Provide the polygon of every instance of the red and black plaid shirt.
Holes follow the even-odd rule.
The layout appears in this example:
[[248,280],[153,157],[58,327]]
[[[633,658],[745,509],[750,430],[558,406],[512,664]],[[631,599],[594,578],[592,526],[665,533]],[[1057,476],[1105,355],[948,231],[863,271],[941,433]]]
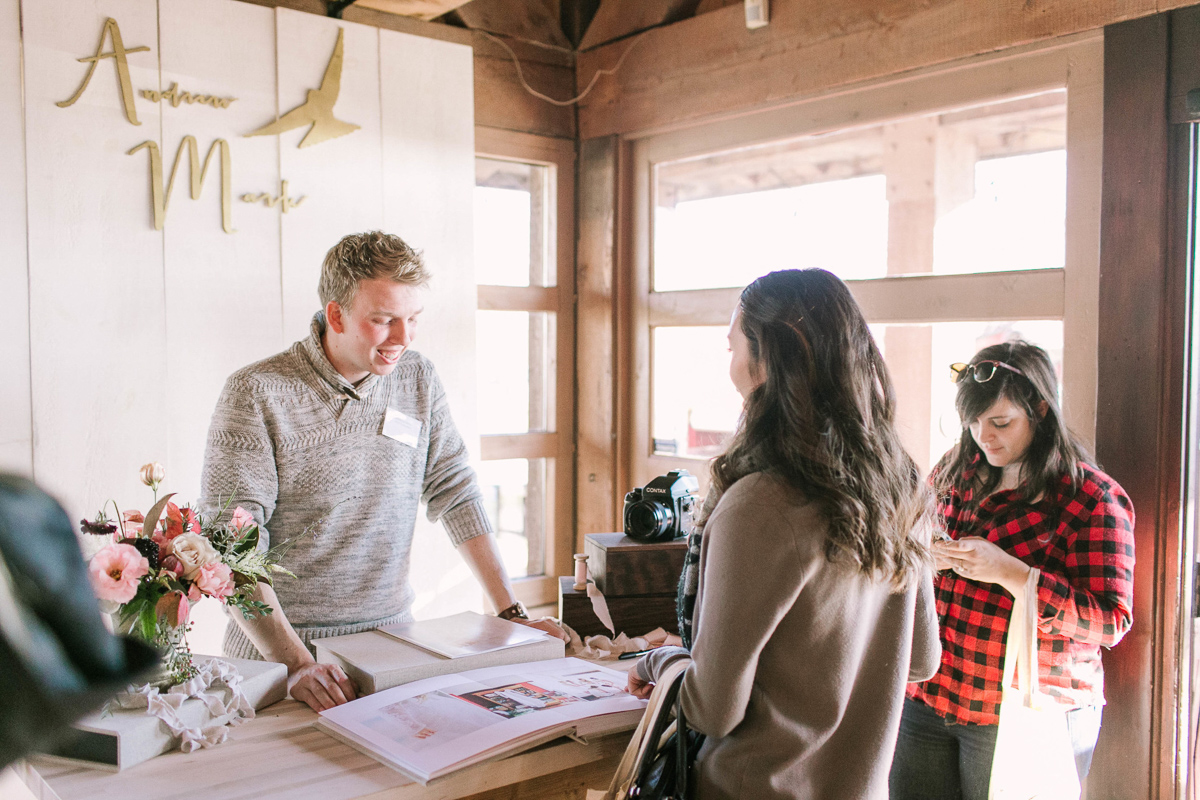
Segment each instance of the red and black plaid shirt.
[[[997,491],[972,508],[972,489],[939,500],[938,512],[948,534],[954,539],[982,536],[1041,572],[1039,583],[1039,689],[1069,707],[1079,707],[1103,702],[1103,672],[1099,648],[1114,646],[1131,625],[1134,554],[1134,511],[1130,499],[1115,481],[1097,469],[1081,463],[1082,484],[1076,493],[1065,478],[1058,492],[1031,505],[1018,502],[1014,491]],[[950,722],[995,725],[998,721],[1005,640],[1013,597],[997,584],[975,582],[948,570],[935,576],[936,605],[941,625],[942,663],[938,673],[927,682],[909,685],[907,695],[922,701]],[[971,486],[973,467],[964,474],[964,485]]]

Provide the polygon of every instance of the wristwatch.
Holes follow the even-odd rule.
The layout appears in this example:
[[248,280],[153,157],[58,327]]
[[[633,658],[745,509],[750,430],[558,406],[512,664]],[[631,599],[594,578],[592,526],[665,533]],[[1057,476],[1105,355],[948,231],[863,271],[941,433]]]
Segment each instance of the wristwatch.
[[520,619],[529,620],[527,611],[522,602],[518,601],[508,607],[498,612],[496,616],[504,620]]

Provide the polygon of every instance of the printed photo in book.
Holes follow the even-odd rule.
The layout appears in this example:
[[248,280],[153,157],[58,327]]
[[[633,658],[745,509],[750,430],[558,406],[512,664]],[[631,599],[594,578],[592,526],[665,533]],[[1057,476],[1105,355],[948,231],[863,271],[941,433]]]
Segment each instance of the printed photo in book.
[[482,669],[427,679],[401,686],[322,712],[321,727],[423,781],[480,760],[517,751],[578,728],[581,720],[592,720],[591,728],[616,730],[634,726],[645,703],[624,692],[625,674],[573,658]]

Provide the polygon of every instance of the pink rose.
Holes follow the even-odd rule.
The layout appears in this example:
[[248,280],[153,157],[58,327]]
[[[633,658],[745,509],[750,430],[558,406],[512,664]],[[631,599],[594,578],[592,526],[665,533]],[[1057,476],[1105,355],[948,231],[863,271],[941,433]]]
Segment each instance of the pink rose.
[[250,513],[240,506],[235,508],[230,521],[230,526],[240,534],[246,528],[257,524]]
[[194,584],[203,593],[212,597],[223,600],[233,594],[235,588],[231,568],[220,562],[207,564],[201,567],[194,579]]
[[170,571],[174,573],[178,576],[182,576],[184,571],[184,567],[177,557],[173,555],[167,555],[162,558],[160,565],[162,569]]
[[189,599],[181,591],[174,591],[163,595],[157,603],[156,610],[159,617],[163,617],[172,628],[187,624],[190,611]]
[[99,551],[89,563],[89,576],[95,593],[98,598],[124,604],[136,596],[139,580],[149,572],[149,562],[135,547],[125,544],[112,544]]
[[193,583],[189,589],[187,595],[189,600],[193,603],[198,602],[202,596],[197,586]]

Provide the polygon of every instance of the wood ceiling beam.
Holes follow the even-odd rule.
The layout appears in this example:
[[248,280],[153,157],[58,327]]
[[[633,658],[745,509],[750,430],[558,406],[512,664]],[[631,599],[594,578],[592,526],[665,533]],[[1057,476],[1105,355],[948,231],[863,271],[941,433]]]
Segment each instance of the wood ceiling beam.
[[[512,38],[569,50],[572,46],[562,31],[559,0],[474,0],[459,6],[456,13],[469,28]],[[366,0],[370,2],[380,2],[383,0]]]
[[599,8],[579,45],[580,50],[587,50],[650,28],[679,21],[691,16],[695,13],[700,0],[601,0]]
[[[932,3],[907,0],[791,0],[772,3],[769,26],[747,31],[742,7],[732,5],[647,32],[615,76],[604,76],[578,108],[581,138],[653,131],[794,101],[827,90],[972,56],[1104,27],[1114,23],[1192,4],[1195,0],[1113,0],[1091,3],[1005,3],[953,0]],[[581,91],[599,69],[612,69],[631,42],[619,41],[579,53],[576,83]]]
[[427,21],[435,18],[466,4],[470,0],[357,0],[355,6],[403,16],[415,17]]

